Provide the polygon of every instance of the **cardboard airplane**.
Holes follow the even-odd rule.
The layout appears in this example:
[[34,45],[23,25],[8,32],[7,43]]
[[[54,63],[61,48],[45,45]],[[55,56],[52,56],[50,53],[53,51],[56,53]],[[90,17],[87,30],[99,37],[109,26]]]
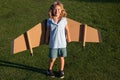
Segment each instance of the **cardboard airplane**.
[[[32,55],[33,55],[33,48],[36,47],[40,46],[40,45],[45,44],[44,40],[45,42],[46,25],[46,20],[43,21],[43,22],[36,25],[29,30],[19,36],[12,41],[11,52],[14,54],[24,51],[28,49],[29,49]],[[71,41],[76,42],[82,41],[81,42],[83,43],[82,46],[85,47],[85,43],[88,42],[97,42],[95,43],[101,42],[101,38],[100,34],[98,30],[89,26],[86,24],[84,25],[71,19],[67,18],[68,25],[70,33]]]

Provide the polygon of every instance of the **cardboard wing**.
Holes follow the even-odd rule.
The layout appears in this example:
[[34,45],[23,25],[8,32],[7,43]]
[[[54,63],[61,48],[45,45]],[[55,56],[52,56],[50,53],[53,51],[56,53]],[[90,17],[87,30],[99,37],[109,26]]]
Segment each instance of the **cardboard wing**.
[[25,50],[29,49],[32,55],[33,55],[33,51],[32,48],[37,47],[43,44],[44,44],[45,34],[45,28],[46,30],[45,25],[45,21],[41,22],[43,23],[39,23],[33,27],[29,30],[19,36],[12,41],[11,47],[11,51],[14,55],[15,54],[19,52],[25,51]]
[[85,42],[97,42],[95,43],[101,42],[101,38],[100,31],[92,27],[91,27],[86,24],[85,25],[83,24],[68,18],[67,18],[69,30],[70,30],[70,34],[71,40],[75,42],[79,42],[79,41],[83,42],[83,47],[85,47]]
[[[25,50],[29,49],[32,55],[33,55],[33,51],[32,48],[37,47],[43,44],[44,44],[45,38],[46,24],[46,20],[44,21],[43,22],[36,25],[29,30],[19,36],[12,41],[12,43],[11,50],[13,54],[15,54],[19,52],[25,51]],[[68,25],[70,33],[71,40],[75,42],[79,42],[79,41],[83,42],[83,46],[85,46],[85,42],[98,42],[102,41],[100,40],[101,38],[98,30],[89,26],[85,25],[82,25],[82,24],[71,19],[67,18]]]

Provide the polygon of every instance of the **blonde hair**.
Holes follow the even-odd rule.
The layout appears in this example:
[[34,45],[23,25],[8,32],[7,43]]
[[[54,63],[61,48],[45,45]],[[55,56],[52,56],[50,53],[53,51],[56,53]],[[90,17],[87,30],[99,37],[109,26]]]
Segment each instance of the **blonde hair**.
[[60,6],[62,10],[60,16],[60,18],[68,16],[67,15],[67,14],[64,8],[62,3],[58,1],[56,1],[50,6],[48,14],[49,18],[53,18],[54,17],[53,13],[53,9],[57,6]]

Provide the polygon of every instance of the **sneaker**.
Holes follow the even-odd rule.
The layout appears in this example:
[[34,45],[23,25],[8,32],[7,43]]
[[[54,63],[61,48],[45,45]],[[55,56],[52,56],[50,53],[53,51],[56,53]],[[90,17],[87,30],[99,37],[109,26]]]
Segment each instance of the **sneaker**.
[[53,78],[55,77],[54,72],[53,74],[52,70],[47,70],[47,75]]
[[64,71],[59,71],[59,76],[62,80],[64,77]]

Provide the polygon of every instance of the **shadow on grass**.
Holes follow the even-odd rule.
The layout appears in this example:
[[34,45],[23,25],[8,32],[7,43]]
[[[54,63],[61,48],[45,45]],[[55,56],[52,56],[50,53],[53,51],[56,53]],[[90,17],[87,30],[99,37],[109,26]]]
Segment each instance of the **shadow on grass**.
[[[75,0],[78,1],[83,2],[81,1],[86,2],[111,2],[115,3],[120,2],[120,0]],[[72,1],[76,1],[74,0],[69,0]]]
[[7,61],[0,60],[0,66],[9,67],[21,69],[31,71],[40,73],[46,75],[46,70],[45,69],[41,69],[34,67],[29,66],[21,64],[11,62]]

